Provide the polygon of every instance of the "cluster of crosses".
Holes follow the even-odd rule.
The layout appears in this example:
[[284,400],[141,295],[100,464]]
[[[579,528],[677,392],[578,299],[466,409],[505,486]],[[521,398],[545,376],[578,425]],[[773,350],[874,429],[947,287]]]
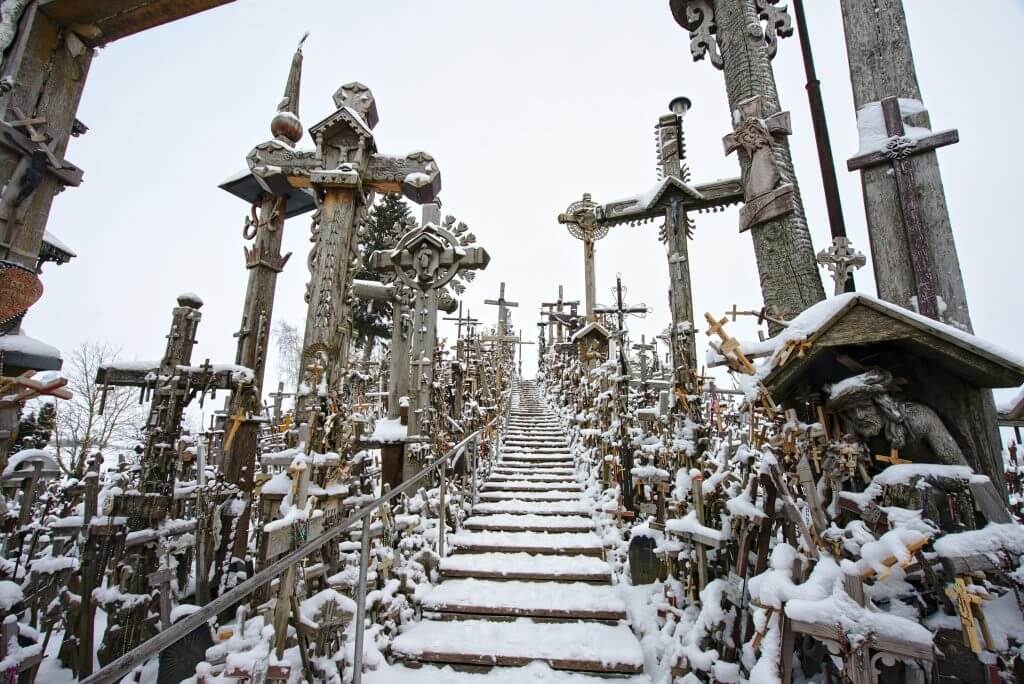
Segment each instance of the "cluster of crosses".
[[[75,255],[52,235],[29,249],[26,235],[42,225],[29,210],[30,191],[2,199],[3,242],[0,365],[0,451],[4,609],[0,658],[21,681],[32,681],[46,649],[81,679],[119,659],[337,525],[346,515],[416,475],[431,460],[496,418],[515,373],[515,346],[527,343],[511,327],[503,282],[497,300],[498,324],[487,330],[456,299],[491,258],[464,223],[441,213],[439,165],[424,151],[395,157],[378,151],[373,131],[379,118],[370,88],[356,81],[341,86],[334,95],[335,111],[308,129],[315,146],[301,147],[304,131],[298,114],[304,36],[293,56],[282,100],[270,124],[272,138],[255,146],[246,158],[248,168],[220,186],[249,205],[243,229],[247,284],[233,362],[193,359],[204,302],[194,293],[181,294],[173,308],[163,356],[154,362],[105,363],[91,379],[101,391],[100,412],[109,391],[135,387],[148,409],[142,445],[116,458],[96,452],[83,477],[69,482],[43,441],[17,436],[17,417],[26,400],[71,398],[65,378],[36,374],[61,368],[58,352],[19,333],[20,320],[42,292],[38,274],[43,261],[65,262]],[[430,513],[456,526],[465,515],[462,499],[444,502],[429,479],[419,491],[376,509],[373,524],[326,544],[222,612],[215,632],[206,624],[159,650],[159,681],[219,675],[250,681],[327,680],[345,669],[344,637],[368,591],[399,579],[400,589],[372,604],[368,618],[396,630],[420,583],[427,582],[438,558],[424,531]],[[281,250],[286,219],[312,212],[312,236],[298,386],[264,393],[277,279],[290,260]],[[42,157],[43,186],[76,185],[82,173],[59,158],[63,145],[36,132],[45,116],[27,116],[15,105],[18,121],[2,123],[10,153],[23,156],[8,188]],[[422,218],[395,226],[395,243],[371,253],[360,240],[378,195],[391,193],[422,206]],[[390,304],[392,331],[377,354],[354,355],[353,308],[359,301]],[[180,9],[155,1],[147,13],[119,12],[139,30],[202,9],[199,2]],[[191,434],[182,425],[187,410],[213,400],[226,393],[207,430]],[[457,338],[451,346],[437,335],[438,312],[457,315]],[[452,472],[454,492],[468,491],[475,453]],[[297,646],[303,671],[295,674],[282,654]],[[24,25],[64,21],[32,10]],[[118,37],[105,23],[107,34],[95,36],[96,46]],[[366,548],[362,576],[352,546]],[[377,275],[377,280],[356,279],[359,265]],[[21,66],[26,75],[39,65],[29,60]]]
[[[1013,576],[1024,555],[1017,446],[1011,442],[1006,470],[997,425],[1021,426],[1024,400],[996,414],[989,388],[1018,386],[1024,378],[1024,364],[973,337],[934,150],[959,140],[956,131],[931,132],[920,99],[901,2],[845,3],[843,13],[858,117],[876,128],[879,140],[846,165],[862,177],[879,298],[856,293],[852,273],[868,261],[847,239],[839,211],[833,216],[833,243],[814,254],[786,140],[793,128],[774,88],[771,63],[780,38],[793,32],[790,16],[776,3],[672,0],[672,15],[689,32],[695,60],[707,58],[725,74],[733,127],[723,138],[724,153],[739,156],[740,177],[693,184],[681,125],[690,99],[676,98],[655,126],[659,180],[634,197],[602,203],[585,194],[557,217],[584,246],[584,313],[559,287],[557,300],[543,303],[538,324],[542,373],[550,394],[566,408],[592,481],[603,489],[607,522],[628,529],[617,553],[632,584],[661,582],[660,624],[675,645],[659,655],[675,677],[708,681],[743,681],[758,675],[789,682],[796,674],[853,682],[937,681],[947,677],[981,683],[1024,673],[1017,636],[997,626],[992,613],[1024,619],[1020,581]],[[638,225],[657,219],[668,260],[670,325],[651,342],[630,340],[627,319],[648,309],[626,303],[617,277],[611,307],[595,301],[595,244],[617,225]],[[762,305],[694,318],[687,243],[697,232],[696,214],[739,204],[739,230],[751,234],[761,283]],[[754,342],[739,341],[730,330],[741,315],[767,327]],[[836,296],[826,300],[817,267],[826,267]],[[698,330],[708,338],[707,365],[695,350]]]

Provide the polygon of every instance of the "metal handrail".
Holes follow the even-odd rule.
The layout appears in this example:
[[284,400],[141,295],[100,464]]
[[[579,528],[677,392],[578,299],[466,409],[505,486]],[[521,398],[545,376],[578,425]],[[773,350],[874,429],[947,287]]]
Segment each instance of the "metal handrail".
[[[175,643],[209,620],[252,594],[261,587],[269,583],[290,567],[298,563],[362,521],[363,525],[361,544],[360,595],[365,592],[369,542],[369,516],[381,506],[410,491],[435,470],[454,458],[460,457],[466,446],[505,416],[495,416],[490,422],[469,435],[427,466],[420,472],[394,489],[369,503],[331,529],[271,564],[237,586],[113,661],[83,680],[81,684],[106,684],[118,681],[137,666]],[[359,684],[361,679],[362,645],[365,617],[365,597],[357,604],[356,647],[354,659],[354,683]],[[439,540],[443,556],[443,531]],[[441,514],[441,525],[445,524],[443,508]],[[442,469],[442,489],[444,480]]]

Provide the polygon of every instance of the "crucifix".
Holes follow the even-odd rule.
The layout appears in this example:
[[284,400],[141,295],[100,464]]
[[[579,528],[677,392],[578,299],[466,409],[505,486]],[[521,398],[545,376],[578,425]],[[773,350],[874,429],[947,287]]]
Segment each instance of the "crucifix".
[[376,251],[370,255],[370,267],[375,270],[389,272],[415,293],[413,325],[414,339],[411,366],[415,368],[410,399],[408,435],[422,435],[430,406],[430,393],[432,388],[438,302],[441,290],[462,272],[485,269],[491,258],[484,248],[477,246],[468,246],[467,239],[458,237],[441,224],[439,203],[424,204],[422,226],[405,234],[393,249]]
[[771,61],[778,49],[778,38],[793,34],[791,19],[783,6],[752,0],[669,0],[674,21],[689,32],[691,53],[695,61],[708,58],[714,67],[723,71],[729,108],[735,129],[725,140],[726,150],[738,149],[742,189],[746,205],[741,212],[740,228],[751,232],[765,306],[786,321],[824,298],[813,247],[797,184],[788,142],[784,134],[789,130],[788,115],[782,113]]
[[[566,212],[558,215],[558,222],[567,226],[571,235],[583,242],[584,251],[585,298],[587,322],[595,321],[596,290],[595,267],[595,243],[606,236],[609,230],[607,226],[600,226],[595,219],[594,209],[596,206],[592,200],[590,193],[584,193],[581,199],[572,203],[567,207]],[[559,303],[561,303],[561,285],[560,287]]]
[[890,166],[895,184],[905,236],[905,247],[913,280],[918,313],[940,321],[938,288],[936,282],[937,276],[931,255],[930,228],[921,212],[917,195],[918,190],[912,157],[959,141],[957,130],[948,130],[923,136],[908,137],[903,122],[903,115],[898,98],[890,96],[883,99],[880,104],[887,139],[881,149],[851,158],[847,163],[848,170],[853,171],[879,166]]
[[594,307],[593,314],[616,314],[618,326],[617,348],[619,364],[619,380],[617,384],[618,401],[616,405],[619,413],[619,449],[622,468],[622,495],[627,509],[634,510],[632,478],[633,456],[628,434],[626,416],[628,409],[629,370],[626,349],[626,339],[625,316],[630,314],[641,315],[646,314],[649,310],[645,305],[629,306],[624,302],[621,276],[616,275],[616,307]]
[[[348,360],[351,325],[347,302],[353,273],[351,256],[356,246],[356,226],[371,205],[374,192],[399,192],[419,205],[432,201],[440,190],[440,173],[434,159],[424,152],[415,152],[401,158],[378,153],[373,130],[378,121],[375,99],[368,87],[356,81],[341,86],[334,94],[335,111],[309,129],[309,133],[316,143],[316,150],[297,150],[274,141],[257,146],[247,158],[254,175],[281,189],[311,188],[315,196],[317,208],[313,215],[313,247],[308,261],[311,273],[306,292],[307,314],[299,372],[304,382],[309,386],[306,368],[313,357],[320,356],[325,360],[325,386],[329,392],[338,390],[344,381]],[[305,420],[304,416],[318,404],[315,392],[298,396],[296,410],[297,420]]]
[[864,254],[853,248],[849,239],[844,236],[836,236],[829,247],[819,252],[816,257],[817,262],[827,268],[831,273],[831,277],[834,283],[834,294],[838,295],[848,291],[848,285],[852,280],[852,272],[866,265],[866,258]]

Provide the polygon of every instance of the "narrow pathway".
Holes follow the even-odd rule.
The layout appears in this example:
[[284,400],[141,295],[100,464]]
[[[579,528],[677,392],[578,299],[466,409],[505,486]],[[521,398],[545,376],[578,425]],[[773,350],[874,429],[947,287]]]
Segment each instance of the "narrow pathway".
[[[460,532],[450,536],[453,553],[441,561],[442,582],[422,598],[423,620],[406,627],[392,644],[392,654],[406,665],[390,668],[387,682],[440,682],[435,664],[471,669],[487,669],[487,675],[458,675],[458,681],[579,682],[593,678],[566,671],[596,675],[635,675],[643,671],[643,655],[638,641],[626,621],[626,607],[611,583],[611,572],[574,467],[567,438],[533,382],[519,382],[513,389],[510,423],[504,436],[500,459],[480,492],[480,501]],[[629,678],[629,682],[649,682],[645,676]]]

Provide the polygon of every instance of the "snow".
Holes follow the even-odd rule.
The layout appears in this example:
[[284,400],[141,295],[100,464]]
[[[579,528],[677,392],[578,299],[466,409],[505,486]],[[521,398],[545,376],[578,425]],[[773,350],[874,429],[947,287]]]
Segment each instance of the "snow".
[[[10,457],[8,463],[3,472],[2,477],[8,477],[15,474],[21,464],[28,463],[38,460],[42,462],[42,468],[44,473],[49,471],[53,474],[59,473],[59,467],[52,455],[49,451],[42,449],[23,449]],[[24,470],[31,471],[34,467],[30,466]]]
[[[601,681],[589,675],[555,670],[540,662],[535,662],[523,667],[511,668],[495,668],[483,673],[460,672],[447,668],[423,667],[414,669],[405,667],[384,665],[380,669],[364,673],[362,679],[365,684],[593,684]],[[640,675],[631,677],[614,679],[615,684],[651,684],[651,680],[645,676]]]
[[[859,148],[856,157],[878,151],[884,151],[887,143],[891,136],[887,133],[880,100],[865,104],[857,110],[856,114],[859,139]],[[899,107],[902,118],[927,111],[922,102],[916,99],[904,98],[899,98]],[[905,137],[912,139],[922,138],[932,134],[930,129],[908,125],[904,123]]]
[[198,295],[193,292],[185,292],[178,295],[178,300],[184,299],[188,300],[193,303],[198,304],[199,308],[203,305],[203,301]]
[[395,443],[404,442],[407,437],[408,425],[402,425],[400,417],[392,419],[379,419],[375,421],[374,430],[367,439],[366,441],[384,443]]
[[489,491],[480,493],[480,500],[496,501],[507,500],[540,501],[577,500],[580,494],[572,492],[546,491],[518,491],[514,492],[494,491]]
[[491,514],[500,513],[528,513],[542,515],[589,515],[589,509],[584,503],[575,500],[555,501],[526,501],[520,498],[481,503],[474,507],[474,512]]
[[560,533],[481,531],[479,532],[461,532],[451,535],[450,542],[453,547],[504,547],[520,549],[542,549],[589,550],[601,548],[601,540],[593,533]]
[[985,553],[995,553],[1005,550],[1017,555],[1024,554],[1024,527],[1015,523],[990,523],[982,529],[950,534],[944,536],[933,543],[934,550],[942,557],[952,558]]
[[171,624],[172,624],[193,614],[201,609],[201,607],[193,604],[181,604],[172,609],[169,617]]
[[446,622],[430,621],[413,624],[392,642],[393,653],[414,656],[430,653],[452,652],[483,656],[495,655],[542,660],[587,660],[610,664],[619,664],[643,668],[643,655],[637,640],[627,626],[621,623],[614,626],[592,623],[539,623],[526,619],[520,619],[513,622],[490,622],[479,620],[450,621]]
[[356,603],[351,598],[332,588],[327,588],[302,601],[300,605],[300,609],[303,619],[316,625],[315,616],[326,603],[332,602],[339,606],[343,612],[354,616],[357,608]]
[[930,464],[916,464],[912,463],[891,465],[873,477],[873,483],[880,485],[886,485],[907,484],[916,477],[929,478],[941,478],[965,480],[971,480],[974,474],[973,470],[966,466]]
[[594,525],[590,518],[581,516],[522,514],[518,515],[503,513],[494,515],[480,516],[473,516],[465,520],[463,524],[464,527],[480,527],[498,529],[519,527],[591,530]]
[[66,253],[73,257],[78,255],[62,241],[49,231],[45,229],[43,240],[57,249]]
[[53,358],[62,358],[60,352],[57,348],[43,342],[27,335],[20,331],[18,334],[11,334],[0,336],[0,353],[7,352],[13,352]]
[[726,537],[721,531],[706,526],[697,521],[696,512],[692,510],[682,518],[668,520],[666,524],[666,529],[674,533],[681,534],[697,534],[711,539],[722,540]]
[[580,582],[574,583],[505,581],[492,581],[468,578],[447,580],[427,593],[421,601],[425,609],[438,608],[445,605],[534,610],[625,612],[625,605],[612,585],[594,585]]
[[484,489],[490,490],[503,488],[507,490],[516,490],[520,491],[527,490],[551,490],[555,489],[568,491],[571,490],[579,491],[580,485],[574,480],[560,482],[529,480],[517,480],[490,481],[484,484]]
[[14,606],[22,601],[24,597],[21,588],[15,582],[4,580],[0,580],[0,610],[7,611],[11,610]]
[[446,571],[497,573],[503,575],[522,575],[526,574],[543,575],[597,575],[610,576],[611,569],[607,562],[595,557],[587,556],[533,555],[525,553],[484,553],[480,554],[458,554],[441,560],[441,570]]

